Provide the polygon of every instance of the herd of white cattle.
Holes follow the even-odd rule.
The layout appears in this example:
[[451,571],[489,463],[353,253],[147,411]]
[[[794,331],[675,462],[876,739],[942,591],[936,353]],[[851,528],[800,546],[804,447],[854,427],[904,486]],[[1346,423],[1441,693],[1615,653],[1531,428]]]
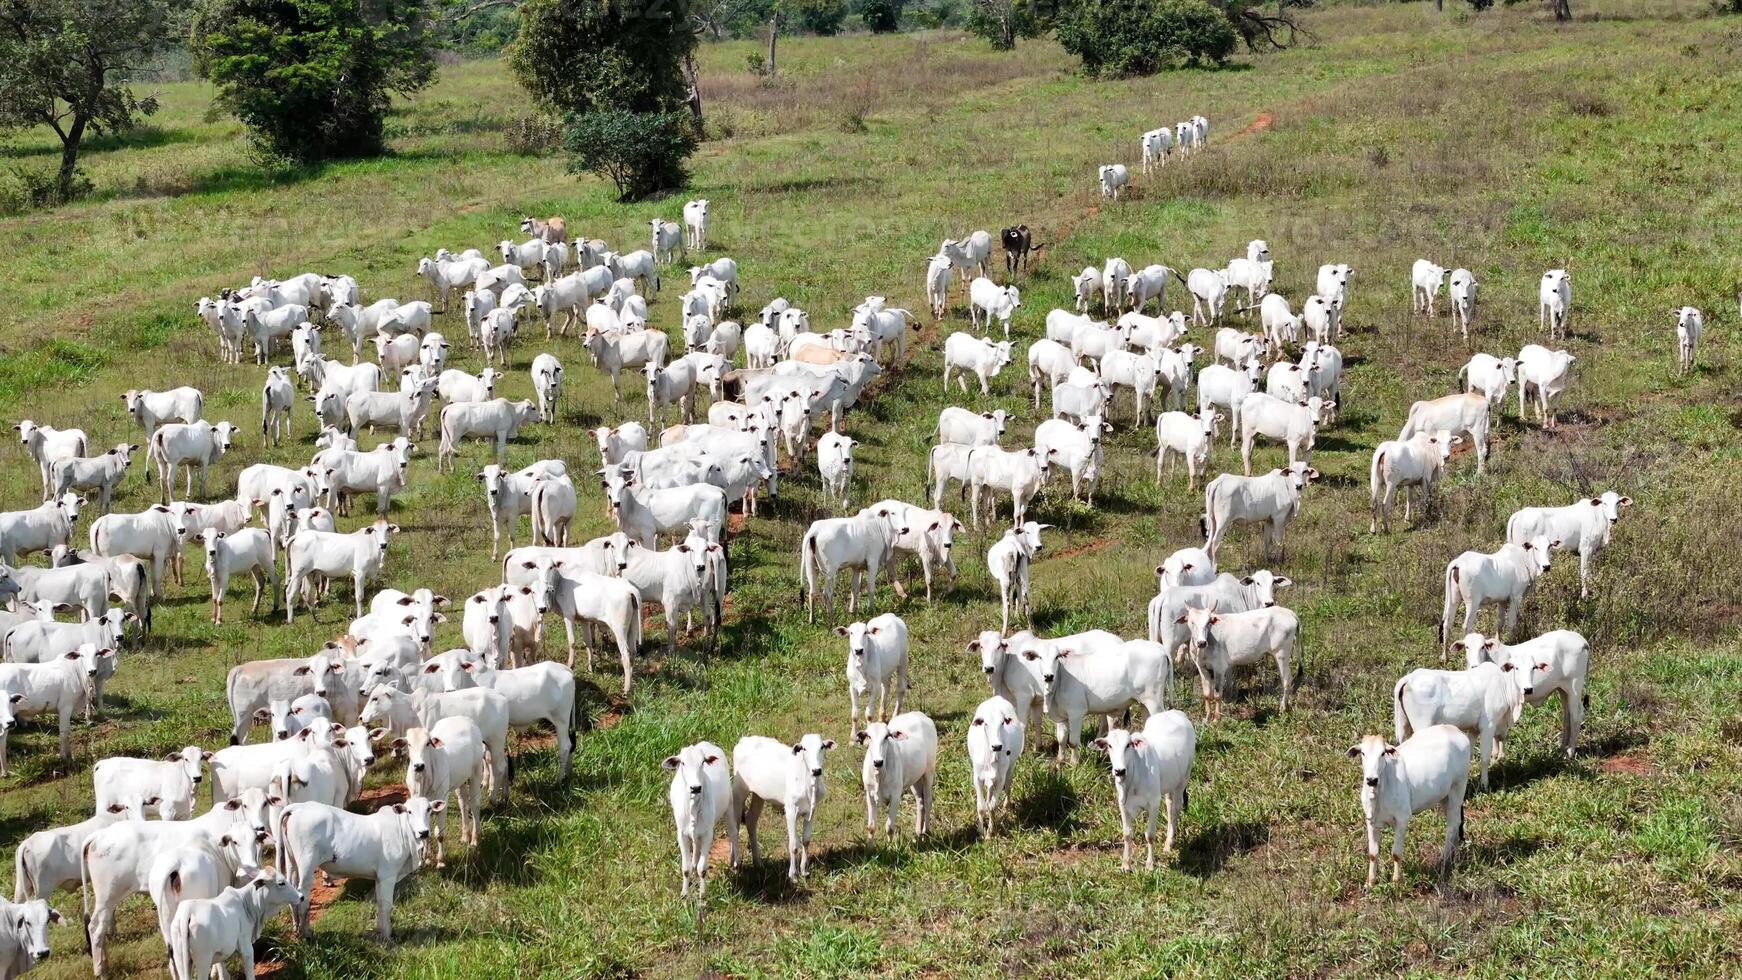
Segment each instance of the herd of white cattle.
[[[1272,571],[1218,572],[1219,551],[1235,528],[1258,525],[1268,561],[1305,503],[1315,437],[1343,408],[1341,338],[1355,270],[1326,263],[1298,313],[1272,286],[1272,250],[1261,239],[1222,268],[1175,269],[1112,258],[1069,277],[1076,307],[1049,311],[1026,350],[1033,409],[1051,396],[1031,446],[1003,446],[1011,412],[946,407],[927,466],[929,501],[880,500],[853,511],[855,442],[838,427],[920,322],[871,295],[839,330],[815,331],[805,310],[778,298],[745,325],[727,318],[740,292],[737,264],[727,257],[692,267],[680,302],[683,354],[647,318],[666,264],[708,245],[709,202],[696,200],[677,222],[653,220],[651,247],[620,254],[598,240],[571,240],[561,219],[523,221],[524,239],[420,260],[436,301],[363,300],[355,279],[316,274],[253,282],[195,304],[226,362],[262,365],[262,443],[289,436],[302,398],[320,427],[309,466],[247,465],[232,496],[204,503],[207,470],[233,448],[239,426],[207,420],[199,389],[129,390],[122,397],[141,438],[96,453],[84,431],[23,420],[14,427],[41,474],[41,506],[0,514],[1,758],[18,719],[54,718],[66,761],[73,716],[97,714],[129,629],[152,630],[152,603],[181,581],[184,547],[202,546],[216,623],[230,579],[244,574],[291,619],[299,604],[312,610],[335,579],[350,581],[354,616],[342,637],[307,657],[244,663],[226,677],[232,744],[215,752],[189,745],[161,759],[107,758],[94,765],[95,816],[31,835],[17,849],[14,903],[1,903],[0,971],[20,971],[47,955],[48,897],[80,887],[94,971],[102,977],[117,907],[137,893],[153,898],[172,976],[191,979],[231,954],[251,973],[253,938],[285,906],[306,935],[316,871],[376,881],[377,932],[387,938],[395,886],[428,862],[442,867],[448,802],[460,811],[461,843],[476,843],[483,799],[507,799],[510,732],[550,724],[566,781],[579,714],[574,666],[577,625],[592,663],[595,629],[611,633],[629,693],[647,605],[663,608],[669,650],[695,616],[715,643],[728,582],[727,512],[755,504],[814,447],[819,485],[846,516],[816,520],[802,536],[800,565],[809,616],[833,617],[835,580],[846,572],[851,616],[908,555],[919,559],[929,604],[937,572],[956,578],[952,541],[963,523],[942,506],[950,483],[961,485],[975,527],[1007,495],[1013,523],[985,557],[1001,596],[1001,625],[970,642],[992,690],[964,731],[980,830],[993,834],[1032,730],[1050,717],[1060,758],[1076,760],[1084,721],[1101,718],[1129,869],[1138,832],[1152,868],[1158,820],[1171,850],[1194,762],[1196,728],[1167,698],[1188,656],[1211,722],[1241,669],[1274,659],[1286,710],[1297,676],[1301,620],[1276,600],[1291,580]],[[1585,709],[1588,644],[1568,629],[1509,644],[1520,605],[1557,551],[1579,555],[1581,588],[1629,498],[1610,492],[1568,505],[1517,511],[1494,553],[1466,552],[1446,565],[1441,650],[1463,654],[1466,670],[1416,669],[1394,687],[1395,744],[1370,734],[1348,751],[1360,760],[1371,886],[1383,827],[1392,826],[1394,880],[1412,813],[1444,810],[1448,866],[1459,838],[1473,738],[1482,784],[1524,706],[1560,696],[1564,752],[1572,755]],[[1157,482],[1177,455],[1195,492],[1224,423],[1244,465],[1204,484],[1203,543],[1165,558],[1142,640],[1097,631],[1047,638],[1010,626],[1030,616],[1030,573],[1047,527],[1027,513],[1054,476],[1068,476],[1072,497],[1092,501],[1118,399],[1128,392],[1130,424],[1155,426]],[[666,758],[684,894],[705,888],[710,846],[724,824],[735,864],[741,825],[758,859],[757,820],[769,801],[785,811],[791,879],[804,878],[832,740],[813,732],[791,739],[744,737],[731,754],[702,741]],[[451,601],[426,589],[371,591],[400,527],[387,519],[436,404],[437,469],[452,469],[466,439],[491,445],[478,478],[503,578],[461,602],[463,646],[437,654],[431,643]],[[1459,373],[1467,391],[1414,403],[1398,436],[1372,453],[1372,531],[1390,530],[1390,503],[1402,491],[1406,518],[1423,509],[1461,442],[1484,472],[1493,422],[1513,384],[1552,428],[1551,400],[1569,386],[1572,354],[1531,344],[1511,358],[1477,353]],[[909,672],[907,624],[888,612],[843,625],[852,738],[860,743],[867,832],[895,835],[902,797],[916,798],[915,833],[929,828],[940,742],[933,720],[904,706]],[[646,378],[647,417],[593,430],[614,534],[576,546],[568,538],[580,497],[566,460],[508,468],[508,447],[525,425],[562,425],[563,364],[547,351],[529,360],[530,401],[496,395],[539,319],[549,340],[570,331],[618,394],[624,368]],[[944,391],[974,375],[983,396],[1010,362],[1020,291],[987,278],[992,238],[983,231],[941,243],[923,284],[935,319],[945,318],[956,281],[966,284],[971,326],[942,343]],[[406,756],[408,799],[366,814],[351,812],[381,743]],[[1203,145],[1209,124],[1202,117],[1142,135],[1144,171]],[[109,512],[134,455],[145,452],[163,501],[135,515]],[[1542,277],[1542,326],[1550,339],[1566,335],[1571,276],[1557,268]],[[456,299],[481,371],[448,366],[452,344],[432,328]],[[1452,323],[1467,336],[1476,314],[1476,279],[1450,271]],[[1411,270],[1412,298],[1429,317],[1448,270],[1422,259]],[[1693,367],[1702,315],[1675,310],[1680,368]],[[567,665],[541,658],[543,622],[554,612],[566,627]],[[1261,438],[1285,445],[1289,464],[1254,476],[1251,452]],[[336,524],[362,494],[375,494],[376,519],[343,533]],[[1185,286],[1193,312],[1166,311],[1170,279]],[[1100,173],[1110,198],[1130,179],[1118,165]],[[99,511],[79,549],[73,527],[87,505]],[[1112,724],[1136,705],[1148,712],[1141,729]],[[1496,606],[1495,633],[1475,633],[1479,611]],[[195,817],[197,787],[209,778],[212,808]],[[363,430],[393,433],[375,449],[358,447]],[[529,517],[532,544],[515,546],[520,516]],[[245,744],[255,723],[268,725],[268,741]]]

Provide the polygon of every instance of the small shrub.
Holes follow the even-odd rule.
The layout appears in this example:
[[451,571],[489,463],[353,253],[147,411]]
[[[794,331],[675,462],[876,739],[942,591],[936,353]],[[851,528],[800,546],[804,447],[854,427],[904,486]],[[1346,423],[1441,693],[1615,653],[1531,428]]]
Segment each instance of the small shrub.
[[563,144],[563,130],[559,121],[551,116],[541,115],[521,115],[514,119],[509,128],[506,138],[506,144],[511,152],[529,155],[540,155],[560,149]]
[[1589,117],[1604,117],[1610,114],[1610,107],[1608,103],[1602,96],[1587,92],[1575,92],[1566,95],[1566,102],[1569,108],[1577,115]]
[[765,55],[760,52],[754,52],[746,55],[746,70],[751,74],[758,77],[767,77],[769,73],[768,65]]
[[888,33],[898,30],[903,11],[907,0],[858,0],[856,7],[857,12],[867,28],[876,33]]
[[691,118],[683,112],[649,113],[610,110],[569,116],[565,126],[564,143],[570,158],[570,173],[590,173],[611,179],[621,200],[634,200],[683,185],[688,176],[685,161],[697,147]]
[[1224,13],[1203,0],[1082,0],[1060,13],[1056,34],[1062,47],[1082,59],[1084,70],[1093,76],[1114,77],[1146,75],[1183,64],[1222,63],[1232,54],[1240,37]]
[[59,185],[57,174],[51,171],[38,171],[15,165],[0,177],[0,214],[21,214],[66,203],[86,196],[93,191],[93,184],[82,169],[75,170],[65,191]]

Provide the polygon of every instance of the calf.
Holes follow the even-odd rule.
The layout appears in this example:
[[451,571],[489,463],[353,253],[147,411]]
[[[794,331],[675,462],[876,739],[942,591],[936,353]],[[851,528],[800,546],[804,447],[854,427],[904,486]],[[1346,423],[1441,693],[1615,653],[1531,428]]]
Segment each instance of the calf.
[[[426,727],[415,727],[392,742],[393,748],[405,751],[408,758],[406,782],[410,794],[445,802],[450,794],[457,794],[462,844],[477,846],[481,788],[485,772],[485,749],[482,732],[476,722],[464,716],[447,716]],[[445,868],[444,836],[446,818],[444,810],[441,827],[434,832],[434,863],[437,869]]]
[[230,534],[214,528],[208,528],[200,533],[206,557],[205,567],[211,587],[214,624],[222,624],[222,603],[229,578],[245,573],[252,577],[256,589],[250,612],[256,615],[263,590],[271,594],[273,603],[272,613],[277,611],[279,598],[276,551],[268,531],[248,527]]
[[100,676],[105,670],[112,676],[115,651],[85,643],[77,649],[42,664],[0,664],[0,700],[6,701],[4,723],[0,725],[0,776],[6,775],[6,751],[7,735],[19,719],[53,714],[58,723],[59,755],[63,764],[71,763],[70,734],[73,715],[82,709],[87,724],[91,721],[94,705],[100,706]]
[[892,563],[894,542],[909,530],[898,516],[887,510],[879,510],[873,515],[822,519],[813,522],[802,538],[800,552],[801,575],[807,592],[806,601],[808,621],[815,623],[815,608],[820,578],[826,617],[832,618],[835,577],[843,570],[849,572],[849,613],[855,614],[862,581],[868,608],[873,604],[878,571]]
[[589,670],[593,661],[592,624],[603,624],[612,634],[618,647],[623,674],[623,692],[626,696],[632,685],[634,653],[639,649],[642,637],[641,606],[637,590],[628,583],[583,571],[563,569],[557,561],[548,558],[532,562],[536,580],[535,597],[540,600],[540,615],[546,610],[555,611],[563,620],[567,642],[569,668],[574,666],[574,626],[580,620],[585,628]]
[[1546,328],[1551,341],[1559,334],[1565,336],[1567,316],[1570,310],[1571,294],[1570,274],[1564,269],[1553,269],[1544,273],[1539,288],[1539,328]]
[[1465,392],[1478,392],[1485,396],[1494,411],[1498,411],[1502,405],[1509,386],[1516,378],[1517,361],[1514,357],[1497,358],[1485,353],[1477,353],[1463,366],[1459,369],[1458,376]]
[[282,909],[298,907],[305,895],[274,870],[263,872],[250,882],[227,888],[215,898],[186,900],[177,910],[166,939],[169,950],[171,980],[197,980],[223,968],[223,963],[232,955],[240,958],[241,977],[255,974],[254,946],[266,924]]
[[1471,392],[1413,403],[1404,426],[1397,437],[1399,441],[1407,440],[1418,433],[1438,434],[1442,432],[1449,436],[1462,435],[1471,441],[1477,456],[1477,475],[1484,473],[1488,449],[1487,440],[1490,424],[1490,406],[1487,396]]
[[1040,642],[1023,653],[1024,659],[1037,664],[1044,691],[1043,708],[1053,720],[1060,761],[1068,747],[1073,765],[1077,761],[1083,720],[1091,715],[1113,715],[1140,703],[1152,716],[1166,710],[1166,690],[1173,678],[1172,659],[1160,644],[1148,641],[1127,642],[1108,632],[1096,630]]
[[122,442],[98,457],[65,457],[53,461],[50,468],[49,486],[51,499],[57,499],[75,491],[97,493],[97,506],[101,513],[108,513],[113,494],[124,478],[133,454],[142,447]]
[[1442,873],[1449,872],[1462,832],[1463,804],[1471,757],[1471,743],[1464,733],[1452,725],[1437,725],[1420,731],[1398,746],[1389,745],[1381,736],[1369,735],[1348,749],[1348,757],[1361,760],[1363,780],[1360,796],[1365,823],[1368,872],[1366,886],[1370,889],[1376,882],[1381,828],[1389,825],[1393,831],[1392,856],[1392,881],[1399,881],[1408,825],[1413,814],[1432,808],[1444,811],[1446,835],[1440,863]]
[[[1014,311],[1021,306],[1019,289],[1014,286],[1000,286],[983,276],[973,280],[969,287],[971,325],[976,326],[984,333],[989,329],[995,316],[1002,325],[1005,338],[1009,338],[1010,324]],[[982,316],[985,322],[981,323]]]
[[1441,476],[1454,444],[1462,438],[1443,433],[1433,435],[1418,433],[1408,439],[1382,442],[1375,450],[1370,467],[1370,500],[1372,511],[1370,533],[1376,532],[1383,521],[1386,533],[1390,533],[1389,510],[1393,497],[1400,488],[1404,491],[1405,520],[1411,519],[1411,498],[1419,495],[1421,508],[1425,514],[1434,487]]
[[1073,370],[1079,367],[1078,361],[1068,345],[1049,339],[1040,339],[1031,343],[1027,353],[1033,405],[1038,410],[1043,383],[1048,392],[1067,379]]
[[725,527],[729,502],[725,491],[710,484],[699,484],[666,489],[638,489],[636,478],[611,471],[602,481],[611,516],[618,529],[647,549],[655,547],[658,535],[687,529],[694,520],[707,520],[719,527]]
[[297,596],[301,594],[312,616],[314,608],[311,579],[318,577],[323,579],[347,575],[352,579],[356,614],[361,618],[367,585],[381,574],[390,536],[399,531],[399,525],[378,520],[373,524],[346,534],[309,530],[298,531],[291,539],[287,548],[287,569],[285,591],[287,622],[293,622]]
[[1007,529],[1003,537],[989,549],[986,560],[989,571],[998,584],[1001,602],[1001,631],[1009,632],[1009,615],[1012,605],[1016,606],[1031,626],[1033,618],[1030,600],[1030,565],[1042,548],[1040,531],[1053,526],[1030,521],[1017,528]]
[[1301,498],[1308,484],[1319,477],[1318,471],[1303,463],[1292,463],[1286,468],[1273,470],[1268,474],[1256,477],[1245,477],[1222,473],[1205,487],[1205,514],[1201,525],[1206,539],[1206,549],[1213,558],[1217,557],[1220,545],[1232,527],[1239,524],[1260,524],[1263,529],[1263,548],[1265,560],[1269,562],[1273,545],[1283,552],[1282,537],[1288,525],[1299,513]]
[[1561,549],[1579,554],[1581,598],[1589,598],[1588,584],[1590,565],[1603,548],[1609,544],[1614,524],[1618,521],[1621,508],[1632,506],[1632,498],[1607,490],[1603,494],[1561,507],[1526,507],[1513,513],[1507,522],[1507,542],[1522,545],[1538,537],[1545,537],[1558,542]]
[[956,371],[959,388],[967,393],[966,376],[971,373],[979,379],[983,395],[989,395],[989,380],[997,376],[1010,361],[1012,350],[1009,340],[995,342],[963,332],[955,332],[946,340],[944,355],[943,386],[947,394],[951,372]]
[[1253,393],[1262,367],[1256,362],[1249,362],[1244,370],[1238,370],[1215,364],[1208,365],[1199,371],[1197,380],[1199,416],[1211,413],[1216,408],[1225,409],[1225,417],[1232,421],[1230,428],[1230,446],[1234,445],[1239,433],[1240,407],[1246,397]]
[[563,369],[560,362],[554,356],[547,353],[540,353],[533,361],[530,369],[537,398],[540,421],[549,422],[554,420],[562,381]]
[[886,613],[865,621],[837,627],[836,632],[849,640],[846,667],[850,701],[850,727],[857,733],[860,698],[865,698],[865,720],[867,725],[899,714],[908,682],[908,630],[904,621],[894,614]]
[[1678,372],[1685,374],[1693,370],[1696,364],[1698,344],[1703,327],[1703,315],[1699,309],[1689,306],[1684,306],[1670,311],[1676,319],[1677,353]]
[[994,830],[996,817],[1009,789],[1016,762],[1024,750],[1025,726],[1017,717],[1017,709],[1005,698],[993,695],[977,707],[968,731],[967,744],[976,808],[976,822],[983,836],[990,836]]
[[436,394],[444,404],[488,401],[494,397],[495,386],[502,376],[501,372],[488,366],[474,376],[462,370],[451,368],[442,372],[437,380]]
[[1117,201],[1121,190],[1129,183],[1129,172],[1123,164],[1111,164],[1098,167],[1098,179],[1102,197]]
[[473,685],[494,691],[507,701],[509,727],[516,730],[527,729],[542,722],[550,725],[555,733],[558,752],[559,780],[566,783],[570,776],[577,714],[579,707],[574,673],[562,665],[551,662],[540,662],[513,669],[503,670],[469,660],[461,660],[457,674],[449,670],[444,678],[448,690],[458,690]]
[[[147,873],[146,890],[156,907],[160,937],[166,948],[173,948],[173,923],[182,904],[192,901],[208,901],[217,897],[234,884],[243,883],[260,871],[259,844],[251,834],[224,834],[215,841],[201,839],[192,841],[159,854]],[[208,973],[194,974],[203,980]]]
[[668,796],[676,831],[680,859],[681,895],[688,896],[692,874],[699,894],[705,895],[708,858],[721,820],[725,819],[735,841],[739,819],[732,782],[722,751],[713,743],[702,741],[689,746],[662,761],[662,768],[673,773]]
[[1444,284],[1449,271],[1425,259],[1417,259],[1412,267],[1411,284],[1412,312],[1426,313],[1430,317],[1434,315],[1435,300],[1439,291]]
[[835,432],[827,432],[822,435],[817,444],[817,464],[824,489],[830,497],[839,496],[843,510],[849,507],[849,493],[853,472],[853,452],[858,445],[856,441]]
[[1451,302],[1451,312],[1454,325],[1460,328],[1463,339],[1468,342],[1470,324],[1475,315],[1478,290],[1478,284],[1470,270],[1459,268],[1451,272],[1448,294]]
[[1138,819],[1145,819],[1146,870],[1154,870],[1154,838],[1159,815],[1165,811],[1166,827],[1162,853],[1172,851],[1177,823],[1190,801],[1187,785],[1195,757],[1196,731],[1185,714],[1175,709],[1151,715],[1139,733],[1116,728],[1092,744],[1108,754],[1122,828],[1122,870],[1132,870],[1133,826]]
[[1199,673],[1206,721],[1220,721],[1221,706],[1235,669],[1257,663],[1267,656],[1274,659],[1278,668],[1282,691],[1278,710],[1286,712],[1290,693],[1296,676],[1289,667],[1299,648],[1299,618],[1292,610],[1275,606],[1240,612],[1219,613],[1213,599],[1206,607],[1186,606],[1185,615],[1176,618],[1175,625],[1187,625],[1190,636],[1190,650]]
[[1192,320],[1194,324],[1202,322],[1214,325],[1220,322],[1229,286],[1226,270],[1214,270],[1197,268],[1192,270],[1186,280],[1187,289],[1193,294],[1193,307]]
[[681,543],[666,551],[654,551],[619,533],[607,539],[606,549],[612,560],[612,573],[634,587],[643,605],[659,603],[663,611],[667,630],[667,654],[675,653],[678,631],[678,616],[702,609],[711,622],[713,610],[708,600],[707,576],[708,566],[707,543],[698,539],[696,544]]
[[1525,698],[1533,693],[1530,668],[1521,671],[1509,660],[1498,664],[1484,661],[1460,671],[1420,669],[1408,673],[1395,684],[1393,693],[1395,736],[1402,744],[1412,732],[1425,730],[1437,725],[1452,725],[1477,739],[1480,787],[1488,790],[1490,763],[1504,758],[1504,740],[1522,712]]
[[825,796],[824,753],[834,748],[835,742],[812,733],[789,745],[764,736],[745,736],[735,745],[732,758],[732,812],[738,816],[729,829],[731,840],[731,864],[738,866],[740,824],[748,828],[751,863],[760,862],[757,832],[762,809],[767,802],[774,802],[783,809],[787,827],[789,865],[787,877],[793,883],[808,875],[809,847],[816,809]]
[[497,464],[488,464],[476,474],[476,479],[483,485],[492,528],[492,560],[496,559],[501,539],[505,530],[510,548],[514,548],[514,533],[520,516],[531,514],[532,487],[544,477],[566,476],[567,470],[566,464],[559,460],[542,460],[518,472],[509,473]]
[[929,829],[935,782],[938,745],[935,724],[926,714],[917,711],[897,715],[887,723],[877,722],[856,733],[854,738],[866,748],[861,774],[867,813],[867,837],[874,837],[879,808],[884,812],[884,833],[892,839],[897,838],[896,813],[902,796],[911,789],[916,800],[915,835],[924,835]]
[[1316,278],[1316,294],[1324,297],[1340,311],[1346,304],[1348,283],[1352,276],[1353,268],[1345,264],[1326,264],[1319,267]]
[[1536,705],[1556,694],[1560,695],[1562,725],[1561,746],[1566,758],[1572,758],[1589,700],[1586,688],[1589,659],[1589,644],[1581,634],[1570,630],[1555,630],[1517,644],[1505,645],[1495,638],[1473,633],[1454,643],[1452,648],[1465,654],[1467,668],[1486,663],[1509,666],[1523,684],[1525,703]]
[[159,427],[147,441],[147,457],[157,466],[162,482],[162,501],[168,502],[177,465],[186,467],[186,483],[183,496],[192,496],[194,466],[198,466],[200,495],[204,497],[207,468],[214,464],[230,449],[238,427],[226,421],[214,425],[201,419],[191,424],[171,423]]
[[1577,357],[1566,351],[1551,351],[1539,345],[1531,344],[1520,350],[1517,360],[1519,407],[1519,419],[1524,420],[1527,393],[1534,388],[1540,420],[1546,429],[1553,429],[1556,425],[1556,417],[1550,410],[1550,401],[1569,386],[1571,368]]
[[286,807],[278,818],[279,864],[302,898],[292,909],[298,935],[305,938],[309,935],[310,898],[317,870],[348,878],[375,880],[376,934],[384,942],[392,940],[390,919],[396,885],[416,872],[422,863],[425,844],[431,836],[430,816],[445,811],[445,802],[414,796],[404,803],[388,805],[368,815],[355,814],[320,802],[302,802]]
[[1155,425],[1157,443],[1156,480],[1160,485],[1164,467],[1173,455],[1178,455],[1183,461],[1188,474],[1188,491],[1196,491],[1200,472],[1206,472],[1217,423],[1225,417],[1213,411],[1201,412],[1196,417],[1176,410],[1158,414]]
[[1289,464],[1310,463],[1317,427],[1323,416],[1324,406],[1323,400],[1315,396],[1298,403],[1288,403],[1267,394],[1254,392],[1241,400],[1238,415],[1242,438],[1242,457],[1246,476],[1251,477],[1251,451],[1258,435],[1283,441],[1288,449]]
[[1504,626],[1500,610],[1496,610],[1496,636],[1511,635],[1515,629],[1519,605],[1538,577],[1551,568],[1550,550],[1560,546],[1560,540],[1538,535],[1520,543],[1507,543],[1491,555],[1467,550],[1447,564],[1444,578],[1445,588],[1441,627],[1442,660],[1452,639],[1452,617],[1460,600],[1465,607],[1462,634],[1473,632],[1482,604],[1504,605]]

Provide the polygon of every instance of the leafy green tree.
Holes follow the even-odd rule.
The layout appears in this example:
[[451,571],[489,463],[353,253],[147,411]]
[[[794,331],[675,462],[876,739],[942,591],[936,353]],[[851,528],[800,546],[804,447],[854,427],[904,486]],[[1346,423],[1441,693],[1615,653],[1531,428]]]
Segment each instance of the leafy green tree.
[[565,146],[570,156],[570,172],[589,172],[613,181],[621,200],[635,199],[683,185],[688,175],[683,163],[696,147],[696,137],[685,112],[652,113],[606,110],[573,115],[565,126]]
[[906,0],[858,0],[856,11],[868,29],[876,33],[886,33],[898,31]]
[[988,40],[996,50],[1013,50],[1017,38],[1029,38],[1041,36],[1052,28],[1056,9],[1051,0],[971,0],[966,26],[972,32]]
[[431,41],[423,26],[423,0],[291,0],[207,0],[195,30],[197,64],[218,89],[217,104],[238,116],[263,154],[296,162],[374,155],[384,150],[383,124],[393,94],[410,95],[429,85],[436,73]]
[[1061,12],[1056,32],[1061,46],[1082,59],[1084,70],[1091,75],[1114,77],[1145,75],[1182,64],[1222,63],[1232,54],[1240,38],[1228,15],[1203,0],[1081,0]]
[[790,20],[795,21],[803,31],[820,36],[832,36],[840,33],[848,12],[847,0],[781,0],[781,4],[788,12]]
[[168,0],[0,0],[0,129],[45,126],[53,130],[62,144],[61,160],[50,194],[56,203],[71,199],[78,184],[78,157],[85,135],[127,130],[158,107],[154,98],[137,96],[129,84],[170,41],[173,25]]
[[690,95],[684,67],[697,44],[688,0],[670,0],[636,4],[613,0],[527,0],[520,6],[520,34],[509,50],[509,67],[519,82],[542,107],[562,113],[580,113],[609,110],[659,113],[686,105]]

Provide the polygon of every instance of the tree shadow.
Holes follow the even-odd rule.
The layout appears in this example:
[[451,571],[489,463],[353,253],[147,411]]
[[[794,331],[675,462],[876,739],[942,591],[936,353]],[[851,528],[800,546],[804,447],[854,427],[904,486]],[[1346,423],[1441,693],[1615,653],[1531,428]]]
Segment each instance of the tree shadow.
[[1219,871],[1230,858],[1247,853],[1269,842],[1269,826],[1256,821],[1235,821],[1196,828],[1187,828],[1185,841],[1179,849],[1179,869],[1195,877],[1207,878]]

